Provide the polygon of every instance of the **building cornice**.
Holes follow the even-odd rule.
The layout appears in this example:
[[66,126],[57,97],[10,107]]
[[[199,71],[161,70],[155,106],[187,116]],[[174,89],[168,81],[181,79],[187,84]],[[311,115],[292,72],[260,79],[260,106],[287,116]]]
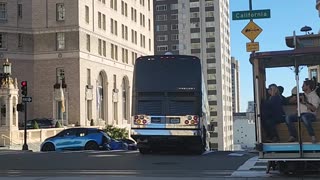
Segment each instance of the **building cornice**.
[[72,32],[79,31],[79,26],[67,26],[59,27],[41,28],[32,28],[14,27],[10,27],[6,26],[8,27],[2,27],[0,28],[0,32],[13,33],[31,34],[46,34],[50,33],[65,32]]

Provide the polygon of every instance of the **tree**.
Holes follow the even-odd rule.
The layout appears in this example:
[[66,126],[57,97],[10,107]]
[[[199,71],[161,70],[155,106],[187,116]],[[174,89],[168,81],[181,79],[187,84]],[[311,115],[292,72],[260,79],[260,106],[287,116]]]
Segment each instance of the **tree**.
[[107,128],[103,130],[108,134],[109,134],[110,137],[114,139],[121,139],[128,138],[128,130],[124,128],[119,128],[111,125],[107,125],[106,127]]
[[34,120],[33,129],[39,129],[39,126],[37,122],[35,121]]
[[55,125],[55,128],[62,128],[62,126],[60,122],[58,120]]

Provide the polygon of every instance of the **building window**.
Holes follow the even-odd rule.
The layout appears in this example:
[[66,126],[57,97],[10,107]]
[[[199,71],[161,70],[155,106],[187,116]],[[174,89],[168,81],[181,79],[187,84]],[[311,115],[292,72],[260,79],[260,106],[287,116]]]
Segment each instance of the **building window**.
[[177,44],[172,45],[172,49],[171,47],[172,51],[178,51],[179,49],[179,45]]
[[171,20],[178,20],[178,14],[171,14]]
[[167,5],[163,4],[165,5],[156,5],[156,11],[166,11],[167,9]]
[[168,28],[167,25],[157,25],[156,27],[156,31],[167,31]]
[[198,22],[191,22],[190,25],[191,28],[200,28],[200,23]]
[[18,35],[18,46],[20,49],[23,45],[23,36],[20,32]]
[[171,36],[171,40],[179,40],[179,34],[172,34]]
[[158,46],[157,47],[157,51],[168,51],[168,45],[160,45]]
[[214,4],[213,0],[211,1],[206,1],[205,3],[205,7],[213,7],[214,5]]
[[87,85],[91,85],[91,69],[88,68],[87,71]]
[[60,50],[65,49],[65,34],[63,33],[57,33],[57,49]]
[[103,41],[103,50],[102,53],[103,51],[103,56],[106,57],[106,41]]
[[178,30],[178,24],[172,24],[171,26],[171,30]]
[[102,16],[102,20],[103,30],[106,30],[106,17],[104,13]]
[[117,11],[117,0],[110,0],[110,8],[115,9],[113,10]]
[[156,38],[157,41],[168,41],[168,35],[158,35]]
[[136,58],[137,60],[137,53],[133,52],[131,53],[132,61],[132,65],[136,64],[135,63]]
[[20,18],[21,20],[22,16],[22,4],[18,4],[18,18]]
[[98,39],[98,54],[101,55],[102,55],[102,40],[100,39]]
[[3,49],[7,47],[7,43],[6,45],[7,41],[6,43],[7,38],[5,33],[0,33],[0,49]]
[[104,92],[103,94],[104,88],[104,81],[102,73],[100,72],[98,77],[96,91],[97,95],[96,93],[97,109],[97,115],[98,119],[104,119]]
[[178,8],[178,4],[171,4],[170,7],[171,10],[177,10]]
[[199,7],[200,3],[199,5],[199,2],[190,2],[190,8],[197,7]]
[[118,60],[118,46],[113,44],[111,44],[111,58],[117,60]]
[[199,12],[193,12],[191,13],[190,14],[190,18],[199,18]]
[[87,34],[86,37],[86,47],[87,51],[91,52],[90,51],[90,35]]
[[112,19],[111,17],[111,29],[110,29],[112,34],[118,35],[117,34],[117,21]]
[[[113,104],[113,118],[116,122],[118,119],[118,106],[117,102],[116,97],[112,98],[114,99]],[[114,96],[117,96],[117,90],[116,79],[116,75],[113,75],[113,92]]]
[[206,17],[214,17],[214,11],[206,11]]
[[156,21],[166,21],[167,19],[167,15],[165,14],[163,15],[156,15]]
[[59,21],[64,21],[65,19],[65,7],[63,3],[60,3],[56,4],[56,18],[57,16],[56,20]]
[[89,23],[89,7],[87,6],[85,6],[85,17],[86,23]]
[[102,25],[102,16],[101,12],[98,12],[98,28],[101,29]]
[[0,20],[6,20],[7,18],[7,6],[6,5],[8,4],[1,2],[0,3]]
[[123,78],[122,85],[122,105],[123,111],[122,116],[123,114],[123,119],[128,120],[129,120],[129,116],[127,115],[129,115],[128,110],[129,105],[128,96],[128,83],[126,78]]

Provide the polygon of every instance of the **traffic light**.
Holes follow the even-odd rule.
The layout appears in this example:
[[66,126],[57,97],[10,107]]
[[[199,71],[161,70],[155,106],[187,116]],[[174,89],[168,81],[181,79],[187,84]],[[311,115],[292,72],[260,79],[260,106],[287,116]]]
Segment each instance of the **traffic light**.
[[24,111],[24,106],[21,102],[20,104],[17,104],[17,111],[22,112]]
[[27,81],[22,81],[21,84],[21,94],[25,96],[27,96]]

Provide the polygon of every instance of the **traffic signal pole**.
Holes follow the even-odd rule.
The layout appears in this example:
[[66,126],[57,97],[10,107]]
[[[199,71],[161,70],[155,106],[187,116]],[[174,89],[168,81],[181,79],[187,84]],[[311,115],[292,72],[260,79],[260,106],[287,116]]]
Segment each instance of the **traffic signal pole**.
[[25,105],[24,110],[25,115],[24,126],[24,142],[22,150],[28,150],[27,139],[27,102],[24,102],[24,107]]
[[[22,149],[23,150],[28,150],[27,139],[27,102],[28,101],[22,100],[24,103],[25,120],[24,123],[24,143]],[[27,81],[22,81],[21,84],[21,94],[25,97],[27,97]]]

